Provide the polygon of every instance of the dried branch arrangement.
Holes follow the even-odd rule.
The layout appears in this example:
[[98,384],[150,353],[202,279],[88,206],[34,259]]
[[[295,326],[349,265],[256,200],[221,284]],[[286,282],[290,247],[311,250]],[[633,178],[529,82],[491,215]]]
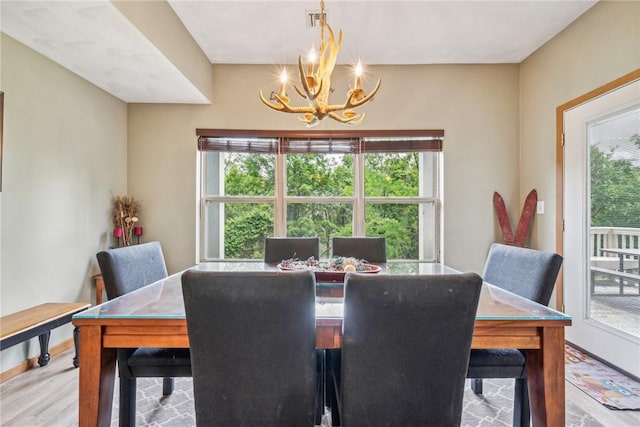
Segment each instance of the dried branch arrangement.
[[140,203],[130,196],[113,196],[112,218],[115,229],[119,228],[123,230],[122,237],[124,246],[128,246],[132,245],[132,233],[134,226],[139,220],[138,215],[141,209]]

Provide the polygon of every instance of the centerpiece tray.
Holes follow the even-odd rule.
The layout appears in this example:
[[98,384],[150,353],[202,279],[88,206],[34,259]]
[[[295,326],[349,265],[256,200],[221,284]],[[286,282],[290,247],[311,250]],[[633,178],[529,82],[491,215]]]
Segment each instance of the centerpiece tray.
[[374,274],[381,272],[381,267],[377,265],[360,262],[356,260],[354,268],[346,271],[341,266],[337,266],[332,262],[320,262],[316,261],[312,263],[308,261],[298,261],[286,260],[276,266],[283,271],[292,271],[309,270],[314,272],[316,281],[327,282],[343,282],[347,272],[352,272]]

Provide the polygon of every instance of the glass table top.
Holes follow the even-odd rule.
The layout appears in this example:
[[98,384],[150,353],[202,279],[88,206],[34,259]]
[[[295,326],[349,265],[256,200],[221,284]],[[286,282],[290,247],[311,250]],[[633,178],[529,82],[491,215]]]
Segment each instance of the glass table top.
[[[159,281],[75,315],[74,318],[122,318],[185,319],[181,282],[182,271]],[[570,320],[571,317],[550,308],[536,303],[485,282],[482,287],[476,320],[523,320],[527,319]],[[422,274],[427,275],[454,274],[459,272],[444,265],[436,263],[398,262],[391,262],[381,265],[382,270],[379,274]],[[257,261],[255,262],[213,262],[199,264],[191,268],[206,271],[277,271],[277,266]],[[341,297],[318,296],[316,302],[316,319],[342,319],[344,305]],[[317,281],[317,287],[340,287],[344,284],[334,282],[326,283]]]

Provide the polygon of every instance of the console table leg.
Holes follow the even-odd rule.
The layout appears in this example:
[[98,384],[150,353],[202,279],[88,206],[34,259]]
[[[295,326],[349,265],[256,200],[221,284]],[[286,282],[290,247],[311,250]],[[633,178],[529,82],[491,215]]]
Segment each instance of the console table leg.
[[76,368],[80,367],[79,366],[79,355],[78,357],[79,351],[79,328],[75,325],[73,332],[73,337],[75,350],[75,354],[73,358],[73,366]]
[[42,367],[46,366],[50,360],[50,355],[48,351],[48,347],[50,335],[50,331],[46,332],[46,333],[39,335],[40,351],[41,349],[40,355],[38,359],[38,364]]

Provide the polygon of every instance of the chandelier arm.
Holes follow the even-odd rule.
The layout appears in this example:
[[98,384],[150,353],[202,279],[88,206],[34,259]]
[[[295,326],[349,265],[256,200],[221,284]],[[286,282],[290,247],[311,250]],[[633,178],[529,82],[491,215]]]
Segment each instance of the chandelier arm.
[[337,58],[337,55],[341,47],[342,42],[343,38],[343,34],[342,30],[339,30],[339,34],[338,41],[336,44],[334,33],[331,27],[327,23],[327,28],[329,32],[329,42],[332,46],[333,50],[335,49],[336,52],[334,56]]
[[292,107],[286,102],[277,94],[272,94],[281,105],[274,104],[266,100],[261,90],[259,94],[262,102],[269,107],[275,110],[285,112],[297,114],[304,114],[311,113],[311,114],[315,113],[315,109],[311,107]]
[[354,92],[351,93],[347,100],[345,104],[345,108],[354,108],[362,105],[372,99],[379,89],[381,85],[381,79],[379,78],[377,83],[375,87],[372,92],[361,99],[353,102],[353,96]]
[[307,99],[307,95],[304,94],[297,86],[297,85],[293,84],[294,88],[296,91],[302,98]]
[[[359,115],[360,118],[356,120],[354,120],[348,123],[349,124],[354,125],[358,125],[364,120],[366,113],[363,112],[361,115]],[[353,118],[355,119],[359,116],[357,116]]]
[[295,90],[304,98],[314,102],[318,96],[322,92],[324,81],[324,79],[320,78],[318,86],[315,92],[309,87],[307,78],[302,61],[302,57],[299,55],[299,67],[300,81],[303,87],[306,96],[303,95],[298,88],[294,85]]
[[339,122],[344,124],[355,125],[360,124],[363,120],[365,116],[365,113],[359,114],[352,117],[347,117],[341,116],[338,114],[334,112],[329,112],[327,116]]
[[265,98],[263,95],[262,91],[260,89],[259,94],[259,96],[262,102],[267,106],[275,110],[280,111],[284,111],[284,109],[282,106],[272,103],[266,99]]
[[323,90],[324,80],[320,80],[319,85],[318,83],[318,88],[316,92],[311,99],[311,100],[315,100],[322,91]]
[[338,55],[341,48],[343,33],[340,29],[338,43],[335,42],[335,37],[332,28],[327,24],[326,26],[329,32],[328,43],[323,45],[319,57],[319,62],[317,71],[317,75],[322,81],[325,76],[330,77],[334,70]]
[[313,114],[311,114],[310,117],[307,117],[306,115],[302,117],[298,117],[298,121],[299,120],[303,122],[306,123],[307,127],[312,127],[318,124],[319,122]]
[[381,79],[378,79],[378,81],[372,92],[358,101],[353,101],[353,98],[356,92],[352,90],[348,95],[347,99],[345,103],[340,105],[328,105],[326,111],[328,112],[339,111],[351,108],[355,108],[362,105],[372,99],[379,89],[381,85]]
[[302,56],[300,55],[299,54],[298,63],[300,79],[300,83],[302,84],[304,92],[305,92],[310,99],[311,95],[310,89],[308,85],[306,75],[302,61]]

